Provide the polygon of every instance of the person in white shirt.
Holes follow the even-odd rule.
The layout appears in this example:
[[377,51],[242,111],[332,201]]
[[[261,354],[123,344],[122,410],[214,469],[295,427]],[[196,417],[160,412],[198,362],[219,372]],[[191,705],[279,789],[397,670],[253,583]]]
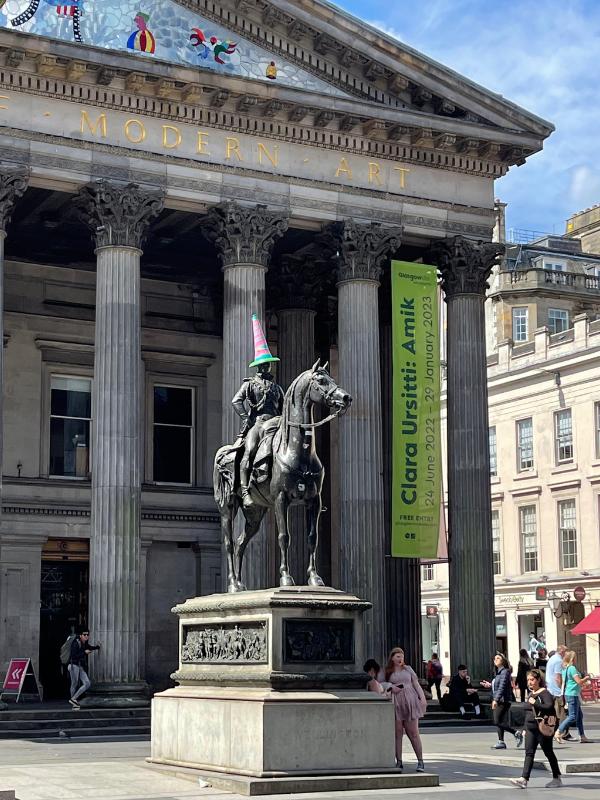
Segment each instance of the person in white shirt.
[[559,723],[563,721],[566,717],[561,674],[563,666],[563,660],[566,650],[565,645],[559,645],[554,655],[548,661],[546,665],[546,685],[549,692],[553,695],[555,710]]

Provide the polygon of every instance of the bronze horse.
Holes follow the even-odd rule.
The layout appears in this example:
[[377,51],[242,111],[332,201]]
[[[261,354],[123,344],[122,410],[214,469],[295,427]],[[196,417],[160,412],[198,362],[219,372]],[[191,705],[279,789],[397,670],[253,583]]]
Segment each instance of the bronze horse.
[[[299,374],[285,394],[282,416],[273,418],[266,425],[254,465],[249,491],[253,503],[243,508],[239,484],[240,442],[220,448],[215,456],[214,469],[214,496],[219,509],[228,562],[228,592],[234,592],[246,590],[241,578],[243,556],[248,543],[256,533],[268,508],[274,507],[276,517],[281,558],[279,571],[281,587],[295,585],[289,570],[288,553],[290,538],[288,527],[288,510],[291,505],[303,503],[307,510],[309,561],[307,572],[309,586],[323,586],[323,581],[317,573],[316,558],[319,519],[322,507],[321,498],[324,470],[316,452],[314,429],[347,411],[352,401],[351,397],[335,383],[324,366],[318,360],[311,369]],[[233,524],[240,507],[245,518],[244,530],[234,542]],[[322,421],[314,423],[314,407],[318,403],[330,409],[330,414]]]

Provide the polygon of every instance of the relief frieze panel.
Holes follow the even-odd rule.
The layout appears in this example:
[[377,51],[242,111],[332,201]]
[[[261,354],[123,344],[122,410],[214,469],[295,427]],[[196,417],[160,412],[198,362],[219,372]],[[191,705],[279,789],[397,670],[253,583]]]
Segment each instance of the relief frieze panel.
[[225,663],[266,663],[268,659],[268,621],[258,621],[229,624],[203,624],[183,626],[182,635],[181,660],[182,664]]

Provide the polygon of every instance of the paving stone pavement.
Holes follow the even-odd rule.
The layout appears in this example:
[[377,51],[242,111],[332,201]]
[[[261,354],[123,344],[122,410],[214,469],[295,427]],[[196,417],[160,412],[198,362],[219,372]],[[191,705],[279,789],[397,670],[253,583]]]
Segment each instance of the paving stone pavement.
[[[24,740],[0,741],[0,789],[14,788],[18,800],[184,800],[243,800],[240,796],[201,787],[192,781],[163,774],[150,769],[145,761],[150,749],[148,741],[82,742],[75,740],[40,743]],[[389,790],[276,796],[272,800],[394,800],[421,800],[428,797],[464,796],[468,800],[496,800],[518,790],[510,785],[509,779],[520,775],[524,753],[511,742],[507,751],[494,751],[490,749],[496,739],[494,729],[437,728],[424,731],[423,736],[426,767],[440,775],[440,787],[409,790]],[[535,769],[525,797],[532,799],[550,796],[556,800],[594,800],[600,796],[600,772],[565,775],[563,789],[549,791],[542,788],[551,776],[547,771]],[[559,761],[572,763],[583,760],[600,764],[600,707],[585,709],[587,734],[596,741],[588,746],[575,743],[557,747]],[[413,771],[416,764],[409,745],[404,752],[406,771]]]

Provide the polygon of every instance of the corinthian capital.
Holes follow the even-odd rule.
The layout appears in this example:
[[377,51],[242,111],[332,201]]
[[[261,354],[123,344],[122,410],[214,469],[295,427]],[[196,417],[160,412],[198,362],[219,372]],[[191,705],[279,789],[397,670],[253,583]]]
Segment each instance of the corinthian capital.
[[283,255],[277,268],[269,272],[270,281],[268,286],[276,300],[273,304],[278,310],[293,309],[300,309],[315,310],[321,298],[327,265],[317,254],[310,251]]
[[234,202],[227,202],[210,209],[203,231],[204,235],[215,245],[224,267],[234,264],[256,264],[268,267],[274,242],[285,233],[288,227],[288,220],[285,215],[268,210],[266,206],[242,207]]
[[26,170],[22,169],[7,169],[0,166],[0,231],[6,231],[10,222],[12,213],[16,200],[22,196],[26,190],[28,185],[28,174]]
[[383,266],[389,255],[399,248],[401,240],[402,229],[398,227],[383,227],[377,223],[362,224],[350,219],[343,222],[332,223],[326,230],[326,235],[332,238],[338,253],[338,282],[361,279],[376,281],[380,279]]
[[149,192],[132,183],[122,186],[112,184],[106,181],[99,181],[83,186],[80,190],[75,202],[81,220],[90,228],[97,247],[112,246],[124,246],[141,248],[146,237],[150,221],[162,211],[164,204],[164,196],[162,192]]
[[495,264],[498,263],[505,250],[505,246],[500,243],[469,240],[461,236],[451,238],[434,242],[432,246],[427,260],[436,265],[440,271],[442,278],[442,287],[447,298],[463,294],[477,294],[485,297],[488,286],[487,281]]

